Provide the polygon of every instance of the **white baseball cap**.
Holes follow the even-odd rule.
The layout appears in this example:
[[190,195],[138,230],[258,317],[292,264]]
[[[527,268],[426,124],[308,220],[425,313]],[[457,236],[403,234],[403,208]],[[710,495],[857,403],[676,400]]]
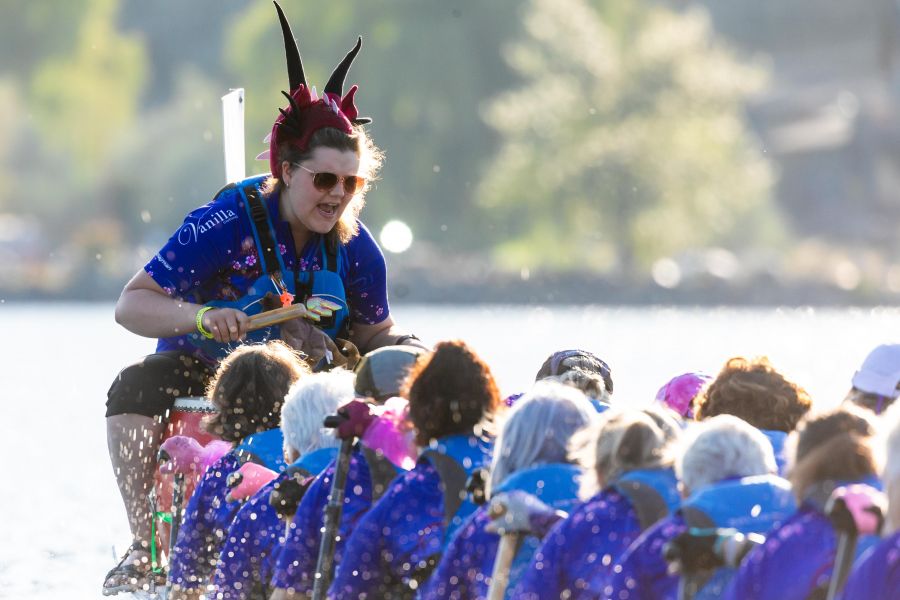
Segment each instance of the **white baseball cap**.
[[900,390],[897,389],[900,384],[900,344],[885,344],[877,347],[870,352],[859,369],[852,378],[853,387],[863,392],[894,398],[900,395]]

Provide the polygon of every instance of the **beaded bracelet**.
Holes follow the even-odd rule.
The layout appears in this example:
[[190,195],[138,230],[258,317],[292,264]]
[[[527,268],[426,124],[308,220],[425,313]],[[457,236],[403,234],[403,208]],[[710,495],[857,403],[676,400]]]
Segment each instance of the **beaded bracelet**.
[[213,309],[214,307],[210,306],[206,306],[197,311],[195,322],[197,330],[201,335],[208,339],[213,339],[214,335],[203,327],[202,320],[203,315],[208,311]]

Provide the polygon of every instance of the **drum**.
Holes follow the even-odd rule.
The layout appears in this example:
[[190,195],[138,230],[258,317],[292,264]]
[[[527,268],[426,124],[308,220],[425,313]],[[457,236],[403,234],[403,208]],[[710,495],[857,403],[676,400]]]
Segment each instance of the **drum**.
[[[204,418],[217,412],[210,400],[200,397],[184,397],[175,399],[173,407],[167,414],[167,424],[162,441],[177,435],[192,437],[202,446],[217,438],[203,430],[201,425]],[[161,564],[161,554],[168,553],[170,542],[171,521],[175,475],[171,473],[161,473],[156,469],[154,489],[151,496],[153,506],[156,552],[152,553],[157,564]],[[183,488],[181,492],[183,499],[180,510],[184,508],[202,474],[198,472],[192,476],[185,476]]]

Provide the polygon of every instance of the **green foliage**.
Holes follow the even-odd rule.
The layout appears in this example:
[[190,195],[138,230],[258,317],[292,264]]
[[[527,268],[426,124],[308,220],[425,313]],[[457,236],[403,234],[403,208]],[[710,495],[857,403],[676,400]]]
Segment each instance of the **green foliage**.
[[[768,200],[771,173],[744,128],[740,104],[762,81],[760,70],[744,66],[715,40],[702,13],[674,13],[634,0],[332,0],[326,4],[282,1],[297,36],[309,80],[321,90],[331,70],[361,33],[365,44],[346,81],[361,86],[356,100],[362,114],[375,118],[369,130],[388,156],[381,178],[371,192],[362,218],[375,231],[393,217],[409,222],[416,237],[449,252],[481,257],[491,251],[507,267],[644,271],[657,258],[712,244],[738,249],[779,241],[781,219]],[[278,113],[287,80],[280,29],[271,2],[203,0],[51,0],[35,2],[0,1],[5,18],[0,25],[0,105],[0,210],[38,215],[52,240],[83,248],[82,267],[97,274],[97,253],[109,257],[118,245],[129,262],[140,263],[174,230],[186,212],[210,199],[223,182],[219,97],[232,87],[246,88],[247,173],[265,172],[269,164],[253,160]],[[29,203],[21,202],[12,180],[28,181]],[[103,269],[120,268],[104,257]]]
[[77,44],[78,32],[78,24],[85,10],[94,0],[48,0],[40,1],[0,0],[0,13],[3,17],[0,21],[0,73],[14,76],[20,83],[28,79],[32,70],[49,57],[57,56],[73,52]]
[[484,210],[504,214],[512,235],[497,247],[497,257],[510,268],[554,267],[646,272],[654,260],[691,248],[715,244],[738,249],[777,237],[778,220],[769,198],[772,174],[742,123],[741,102],[764,81],[759,70],[742,64],[713,37],[704,12],[677,13],[629,0],[602,2],[598,9],[584,0],[531,0],[524,14],[525,37],[505,48],[506,59],[525,80],[523,87],[500,95],[484,110],[484,119],[500,132],[504,145],[486,169],[477,193]]
[[33,73],[31,80],[31,101],[37,124],[46,139],[58,149],[65,149],[79,165],[82,184],[93,182],[110,146],[122,128],[128,125],[135,117],[143,81],[144,51],[140,40],[117,32],[115,22],[118,5],[117,0],[92,0],[77,28],[77,39],[72,52],[56,55],[43,62]]
[[[497,51],[503,40],[514,36],[519,24],[510,17],[518,3],[510,0],[485,3],[479,0],[432,1],[410,0],[332,0],[325,11],[321,5],[304,3],[283,3],[302,53],[308,81],[321,90],[332,69],[360,34],[364,47],[348,76],[347,84],[359,83],[357,102],[362,114],[375,118],[369,132],[388,157],[381,179],[369,196],[363,219],[376,229],[389,219],[399,217],[411,224],[417,238],[455,244],[461,247],[485,247],[491,239],[484,234],[489,221],[473,204],[472,196],[479,168],[495,147],[496,134],[480,121],[477,110],[485,99],[503,90],[513,78]],[[278,92],[288,86],[280,30],[271,3],[253,4],[235,20],[226,37],[226,60],[247,92],[247,148],[251,157],[264,148],[259,142],[286,101]],[[248,173],[269,168],[257,162],[248,166]]]

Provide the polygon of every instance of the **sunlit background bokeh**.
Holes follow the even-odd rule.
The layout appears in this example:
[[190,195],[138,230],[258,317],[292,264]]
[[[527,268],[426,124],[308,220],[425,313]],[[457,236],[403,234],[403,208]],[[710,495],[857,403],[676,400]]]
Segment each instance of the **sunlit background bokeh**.
[[[361,85],[356,100],[387,160],[362,215],[372,232],[388,232],[389,267],[405,301],[489,300],[705,304],[888,304],[900,291],[900,139],[897,78],[898,8],[889,0],[761,0],[757,2],[670,0],[381,0],[316,3],[283,0],[297,35],[310,82],[320,86],[359,33],[365,43],[347,81]],[[0,295],[3,299],[68,298],[108,300],[163,242],[188,210],[209,200],[225,182],[220,97],[234,87],[246,91],[246,173],[264,172],[268,164],[253,160],[280,107],[287,82],[280,36],[271,2],[260,0],[55,0],[36,2],[0,2]],[[389,222],[402,221],[410,230],[409,252],[393,253],[390,239],[406,239]],[[482,294],[488,282],[500,293]]]

